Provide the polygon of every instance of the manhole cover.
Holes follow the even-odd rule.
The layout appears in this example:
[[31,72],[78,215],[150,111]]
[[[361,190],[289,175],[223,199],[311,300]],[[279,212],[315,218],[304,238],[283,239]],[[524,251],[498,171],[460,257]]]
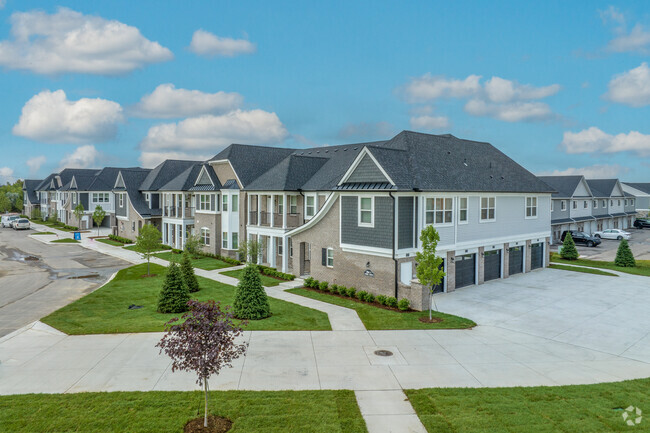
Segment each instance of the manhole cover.
[[374,353],[375,355],[387,357],[387,356],[391,356],[394,354],[390,351],[386,350],[378,350],[374,351]]

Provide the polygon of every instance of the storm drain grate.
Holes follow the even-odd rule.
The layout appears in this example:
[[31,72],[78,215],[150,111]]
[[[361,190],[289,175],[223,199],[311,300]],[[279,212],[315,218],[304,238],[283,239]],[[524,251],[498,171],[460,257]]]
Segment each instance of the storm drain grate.
[[374,351],[374,354],[378,356],[385,356],[383,357],[393,356],[393,354],[391,351],[385,350],[378,350]]

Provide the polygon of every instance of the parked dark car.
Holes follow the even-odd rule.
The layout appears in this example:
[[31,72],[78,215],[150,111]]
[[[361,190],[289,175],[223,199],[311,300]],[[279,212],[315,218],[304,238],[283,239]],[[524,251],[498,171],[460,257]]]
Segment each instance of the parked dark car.
[[646,228],[650,228],[650,220],[646,219],[636,219],[634,222],[634,227],[641,229]]
[[[582,232],[570,230],[571,235],[573,239],[576,244],[581,244],[585,245],[589,247],[593,247],[598,246],[602,242],[600,238],[594,237]],[[564,231],[561,236],[561,240],[564,241],[567,231]]]

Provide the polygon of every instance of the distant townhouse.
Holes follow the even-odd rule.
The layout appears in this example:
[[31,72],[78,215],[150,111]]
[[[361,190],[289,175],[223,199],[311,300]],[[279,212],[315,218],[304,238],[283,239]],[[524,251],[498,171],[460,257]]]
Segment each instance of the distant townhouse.
[[35,209],[40,209],[40,199],[38,193],[36,189],[44,180],[39,180],[25,179],[23,183],[23,198],[24,208],[23,213],[30,217],[31,217]]
[[124,168],[119,171],[112,189],[114,195],[115,209],[115,225],[114,234],[128,239],[135,240],[144,224],[152,224],[161,230],[161,210],[158,204],[157,193],[154,200],[150,193],[144,194],[139,190],[152,171],[151,169],[135,168]]
[[650,212],[650,183],[634,183],[622,182],[622,187],[625,192],[633,197],[634,210],[644,216],[648,216]]
[[591,226],[591,233],[605,229],[624,229],[632,227],[635,213],[634,208],[629,206],[628,201],[634,202],[634,198],[626,196],[619,179],[589,179],[587,182],[592,192],[594,206],[600,206],[601,216],[603,211],[603,207],[606,207],[608,217],[599,218],[596,224]]

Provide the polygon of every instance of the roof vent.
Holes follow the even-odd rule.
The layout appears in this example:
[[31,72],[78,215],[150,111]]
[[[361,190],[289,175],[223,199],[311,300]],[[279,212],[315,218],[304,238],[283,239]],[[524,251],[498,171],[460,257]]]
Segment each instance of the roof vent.
[[451,153],[451,151],[447,151],[447,154],[450,155]]
[[343,151],[347,151],[349,149],[345,148],[344,147]]
[[493,175],[488,176],[491,178],[489,179],[493,179]]
[[355,147],[354,146],[353,150],[357,150],[359,148]]
[[501,179],[503,180],[506,178],[503,176],[501,176]]
[[328,150],[325,150],[325,153],[328,153]]

